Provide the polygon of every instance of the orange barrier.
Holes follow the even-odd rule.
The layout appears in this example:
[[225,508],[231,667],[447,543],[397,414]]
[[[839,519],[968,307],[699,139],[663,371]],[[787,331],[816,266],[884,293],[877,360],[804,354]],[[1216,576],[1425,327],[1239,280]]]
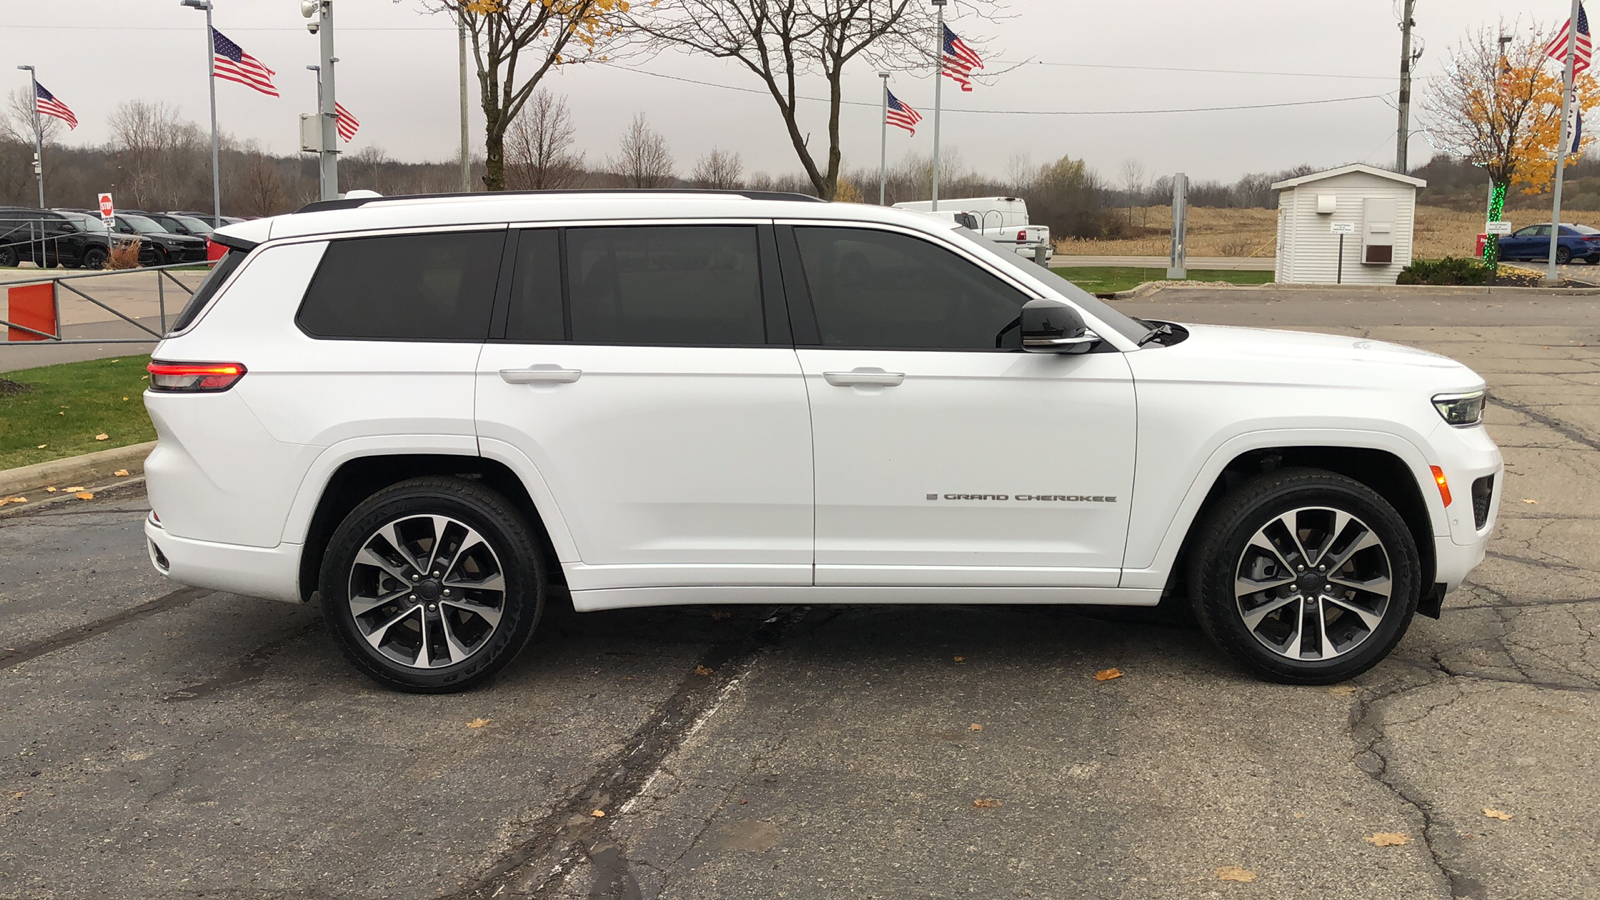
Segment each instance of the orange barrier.
[[[54,281],[13,287],[8,289],[8,314],[5,318],[14,325],[34,330],[56,338],[60,337],[56,314]],[[49,338],[16,328],[6,328],[8,342],[45,340]]]

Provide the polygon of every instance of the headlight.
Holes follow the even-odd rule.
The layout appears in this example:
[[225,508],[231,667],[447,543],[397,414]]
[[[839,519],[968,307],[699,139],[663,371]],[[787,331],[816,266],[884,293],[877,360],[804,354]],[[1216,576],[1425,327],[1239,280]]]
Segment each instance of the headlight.
[[1437,395],[1432,398],[1432,403],[1443,419],[1452,426],[1464,427],[1476,425],[1481,423],[1487,397],[1485,389],[1463,394],[1445,394]]

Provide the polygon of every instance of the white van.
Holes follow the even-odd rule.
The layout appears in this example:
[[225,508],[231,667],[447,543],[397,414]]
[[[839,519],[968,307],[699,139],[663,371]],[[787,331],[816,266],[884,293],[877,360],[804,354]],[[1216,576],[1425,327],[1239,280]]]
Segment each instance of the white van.
[[933,211],[931,201],[913,201],[894,204],[895,208],[932,214],[967,228],[991,240],[1008,246],[1021,256],[1034,260],[1038,246],[1044,246],[1047,261],[1054,255],[1048,226],[1030,224],[1025,200],[1017,197],[942,198],[938,212]]

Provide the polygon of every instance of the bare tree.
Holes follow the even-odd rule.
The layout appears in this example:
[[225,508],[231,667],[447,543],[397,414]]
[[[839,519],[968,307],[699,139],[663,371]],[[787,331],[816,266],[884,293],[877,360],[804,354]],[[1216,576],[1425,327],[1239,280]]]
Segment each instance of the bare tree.
[[426,0],[424,6],[434,12],[448,12],[453,18],[464,17],[477,66],[481,106],[485,115],[485,166],[483,182],[488,191],[505,190],[505,144],[508,131],[551,68],[593,60],[604,61],[624,36],[618,16],[628,5],[620,0]]
[[1006,173],[1006,185],[1013,194],[1021,196],[1029,193],[1037,182],[1039,177],[1039,166],[1033,163],[1031,155],[1025,151],[1013,153],[1009,161]]
[[700,158],[690,176],[690,180],[696,187],[725,190],[736,189],[742,187],[742,161],[739,154],[722,151],[718,148],[714,148]]
[[[0,138],[32,145],[34,141],[35,117],[34,97],[29,87],[19,87],[8,94],[4,108],[0,110]],[[55,143],[66,123],[59,119],[48,116],[39,116],[40,131],[44,145]]]
[[1128,195],[1128,224],[1131,229],[1133,223],[1133,209],[1139,202],[1147,181],[1147,172],[1143,164],[1135,158],[1130,157],[1123,160],[1121,168],[1123,185]]
[[240,178],[239,205],[236,209],[236,213],[248,216],[268,216],[283,212],[288,204],[282,177],[275,162],[258,144],[253,142],[247,146],[245,164]]
[[[842,160],[840,133],[843,67],[859,57],[878,69],[902,70],[929,64],[935,44],[933,10],[921,0],[661,0],[638,6],[628,19],[633,30],[659,47],[673,47],[717,58],[734,60],[760,80],[778,108],[795,151],[817,194],[826,200],[834,198]],[[819,161],[810,145],[810,131],[799,121],[800,76],[819,73],[827,83],[826,152]],[[991,0],[970,0],[965,6],[992,8]]]
[[650,127],[643,113],[636,115],[620,143],[618,154],[609,161],[608,168],[626,187],[643,188],[657,188],[671,186],[676,180],[675,164],[664,137]]
[[170,207],[194,202],[192,174],[203,167],[205,139],[197,124],[181,119],[177,107],[165,103],[134,100],[122,103],[111,116],[110,125],[122,172],[118,187],[132,200],[135,208]]
[[571,187],[583,181],[583,152],[574,152],[575,126],[565,99],[541,89],[534,94],[508,129],[506,143],[505,178],[507,188],[515,190],[545,190]]

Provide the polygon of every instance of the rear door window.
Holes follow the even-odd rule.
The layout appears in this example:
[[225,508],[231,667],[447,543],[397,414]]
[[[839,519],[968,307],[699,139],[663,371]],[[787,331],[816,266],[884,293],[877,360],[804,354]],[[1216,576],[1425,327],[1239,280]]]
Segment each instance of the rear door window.
[[484,341],[487,337],[506,232],[497,230],[351,238],[331,241],[308,288],[296,320],[302,330],[313,337],[354,340]]

